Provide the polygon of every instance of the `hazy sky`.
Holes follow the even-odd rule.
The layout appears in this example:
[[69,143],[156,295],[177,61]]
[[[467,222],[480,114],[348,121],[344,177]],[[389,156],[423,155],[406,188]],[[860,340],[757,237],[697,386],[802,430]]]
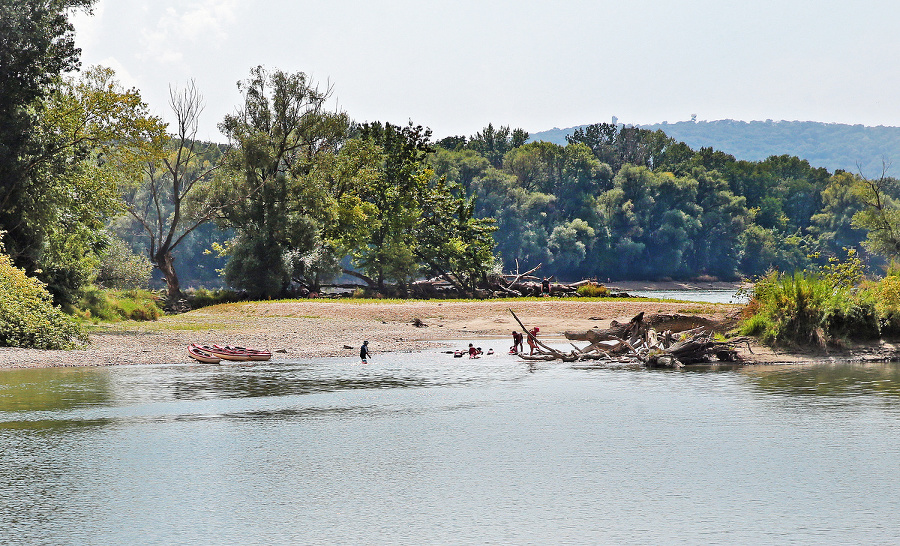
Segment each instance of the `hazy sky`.
[[431,127],[436,137],[474,134],[489,122],[523,128],[531,132],[610,120],[613,114],[626,123],[674,122],[690,119],[793,120],[900,126],[900,32],[900,2],[889,0],[741,0],[603,0],[587,1],[475,0],[381,0],[99,0],[93,15],[74,18],[84,66],[100,64],[114,68],[123,84],[138,87],[153,111],[167,119],[169,85],[180,86],[194,78],[207,104],[201,123],[201,139],[223,140],[215,125],[241,101],[236,85],[256,65],[306,73],[334,90],[332,106],[347,111],[357,121],[413,122]]

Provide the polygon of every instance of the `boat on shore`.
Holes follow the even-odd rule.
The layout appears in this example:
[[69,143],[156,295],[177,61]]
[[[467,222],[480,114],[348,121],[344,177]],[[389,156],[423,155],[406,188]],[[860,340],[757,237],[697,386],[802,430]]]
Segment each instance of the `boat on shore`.
[[195,360],[204,363],[219,363],[222,359],[192,343],[187,349],[188,355]]
[[272,357],[272,353],[270,351],[243,347],[239,346],[225,346],[213,345],[214,349],[230,352],[236,354],[242,354],[248,356],[248,360],[259,361],[267,361]]
[[236,346],[222,345],[215,344],[211,345],[202,345],[194,343],[190,346],[202,352],[209,354],[222,360],[237,361],[268,361],[272,356],[271,351]]
[[192,346],[207,353],[209,353],[222,360],[235,361],[246,361],[250,360],[250,356],[248,354],[221,348],[215,345],[206,345],[192,344]]

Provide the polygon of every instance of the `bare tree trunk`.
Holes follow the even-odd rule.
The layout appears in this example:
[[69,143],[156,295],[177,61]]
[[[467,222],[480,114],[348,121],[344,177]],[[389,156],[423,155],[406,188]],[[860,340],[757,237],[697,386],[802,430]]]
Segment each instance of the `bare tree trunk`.
[[161,271],[165,279],[167,287],[167,301],[171,304],[177,303],[182,297],[179,280],[174,267],[174,261],[170,252],[159,252],[154,258],[154,263]]

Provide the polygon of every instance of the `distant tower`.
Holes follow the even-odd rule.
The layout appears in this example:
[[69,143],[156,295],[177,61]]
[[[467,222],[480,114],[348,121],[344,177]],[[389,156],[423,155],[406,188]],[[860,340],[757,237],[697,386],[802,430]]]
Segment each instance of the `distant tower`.
[[691,114],[691,122],[696,122],[697,114]]
[[613,115],[612,118],[612,124],[615,125],[617,124],[618,120],[617,116]]

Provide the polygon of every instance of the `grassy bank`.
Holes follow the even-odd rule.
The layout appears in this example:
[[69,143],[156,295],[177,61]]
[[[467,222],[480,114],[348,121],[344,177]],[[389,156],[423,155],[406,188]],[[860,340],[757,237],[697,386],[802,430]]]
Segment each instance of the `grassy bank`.
[[788,275],[772,273],[758,280],[750,291],[750,301],[743,311],[743,319],[740,330],[742,334],[759,337],[763,342],[776,345],[811,346],[845,346],[852,342],[896,338],[900,332],[900,277],[892,275],[877,281],[863,281],[857,277],[842,277],[826,271],[821,273],[801,272]]

